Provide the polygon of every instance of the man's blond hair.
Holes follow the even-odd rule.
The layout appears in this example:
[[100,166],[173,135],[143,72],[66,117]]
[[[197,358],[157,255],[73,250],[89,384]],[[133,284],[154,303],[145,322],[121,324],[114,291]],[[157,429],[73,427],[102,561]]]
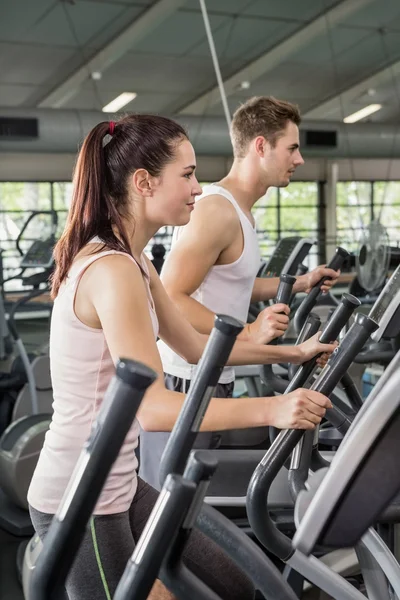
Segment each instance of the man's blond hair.
[[300,113],[298,106],[286,101],[278,100],[273,97],[262,96],[252,98],[238,108],[233,115],[230,134],[235,158],[243,158],[247,152],[250,142],[258,136],[262,136],[274,147],[279,137],[281,138],[289,120],[298,126],[301,121]]

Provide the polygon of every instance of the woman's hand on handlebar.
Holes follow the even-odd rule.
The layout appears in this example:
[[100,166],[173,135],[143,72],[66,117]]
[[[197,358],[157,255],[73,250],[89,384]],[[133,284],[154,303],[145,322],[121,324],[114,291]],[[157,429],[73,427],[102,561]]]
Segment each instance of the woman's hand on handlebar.
[[[337,342],[332,343],[328,344],[323,344],[318,341],[322,332],[319,332],[301,344],[298,345],[297,348],[299,352],[299,360],[294,364],[300,364],[307,361],[311,359],[315,356],[319,354],[326,354],[329,359],[330,354],[334,351],[338,344]],[[318,363],[324,365],[327,361],[326,357],[322,356],[318,358]]]
[[268,425],[281,429],[314,429],[321,421],[325,414],[327,409],[332,407],[330,400],[325,396],[318,392],[311,390],[300,388],[290,393],[268,399],[269,403],[268,409],[269,413]]

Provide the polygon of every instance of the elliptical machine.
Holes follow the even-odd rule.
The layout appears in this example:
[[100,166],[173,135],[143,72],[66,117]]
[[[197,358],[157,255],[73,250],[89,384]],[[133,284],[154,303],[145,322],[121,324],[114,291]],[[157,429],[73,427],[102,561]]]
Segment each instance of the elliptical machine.
[[[0,391],[2,395],[0,406],[4,403],[7,408],[8,423],[0,438],[0,528],[10,536],[10,547],[1,545],[0,552],[15,553],[18,548],[15,558],[18,571],[22,570],[23,553],[27,542],[34,532],[29,515],[27,501],[27,491],[51,420],[52,406],[52,389],[51,385],[49,355],[45,354],[30,358],[18,333],[15,323],[15,314],[32,299],[46,291],[41,284],[47,283],[53,268],[53,251],[57,221],[57,214],[53,211],[41,211],[31,214],[21,231],[19,239],[30,221],[38,214],[50,214],[52,221],[52,231],[47,240],[36,240],[22,257],[20,265],[22,271],[17,275],[18,279],[27,268],[43,269],[39,272],[22,277],[22,282],[32,288],[11,306],[8,322],[8,327],[19,354],[10,373],[4,375],[0,382]],[[5,316],[4,305],[1,298],[0,313]]]
[[[19,273],[3,281],[2,286],[6,281],[20,279],[24,287],[33,288],[27,293],[22,295],[20,299],[11,304],[7,321],[3,295],[0,296],[0,319],[2,347],[2,359],[11,354],[13,345],[19,353],[12,363],[9,373],[0,373],[0,436],[10,423],[24,416],[50,410],[52,398],[49,363],[49,358],[47,354],[37,356],[28,354],[16,327],[16,313],[33,299],[43,294],[44,290],[42,284],[47,283],[54,267],[53,250],[58,220],[56,211],[36,211],[31,213],[29,217],[24,224],[16,240],[16,247],[21,256]],[[30,222],[39,216],[48,215],[51,219],[51,226],[50,235],[46,240],[35,240],[25,254],[21,248],[21,242]],[[33,268],[42,270],[31,275],[24,275],[25,270]]]

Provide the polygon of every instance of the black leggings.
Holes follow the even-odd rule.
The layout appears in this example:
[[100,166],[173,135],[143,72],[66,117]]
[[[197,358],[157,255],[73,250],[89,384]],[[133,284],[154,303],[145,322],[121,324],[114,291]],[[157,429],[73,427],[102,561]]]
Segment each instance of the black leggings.
[[[123,513],[111,515],[96,515],[91,519],[84,538],[67,580],[66,587],[69,600],[111,600],[121,576],[148,519],[159,493],[138,477],[138,488],[129,510]],[[184,559],[185,565],[224,600],[252,600],[254,596],[253,586],[247,578],[213,541],[194,529],[185,550]],[[42,513],[31,507],[30,512],[34,528],[43,541],[51,523],[53,515]]]

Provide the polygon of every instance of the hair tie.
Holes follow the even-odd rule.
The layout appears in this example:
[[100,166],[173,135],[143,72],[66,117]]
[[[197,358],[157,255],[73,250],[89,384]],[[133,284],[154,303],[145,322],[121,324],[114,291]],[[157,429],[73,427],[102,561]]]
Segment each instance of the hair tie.
[[114,131],[115,127],[115,123],[114,121],[110,121],[109,124],[109,135],[112,136],[113,136]]

